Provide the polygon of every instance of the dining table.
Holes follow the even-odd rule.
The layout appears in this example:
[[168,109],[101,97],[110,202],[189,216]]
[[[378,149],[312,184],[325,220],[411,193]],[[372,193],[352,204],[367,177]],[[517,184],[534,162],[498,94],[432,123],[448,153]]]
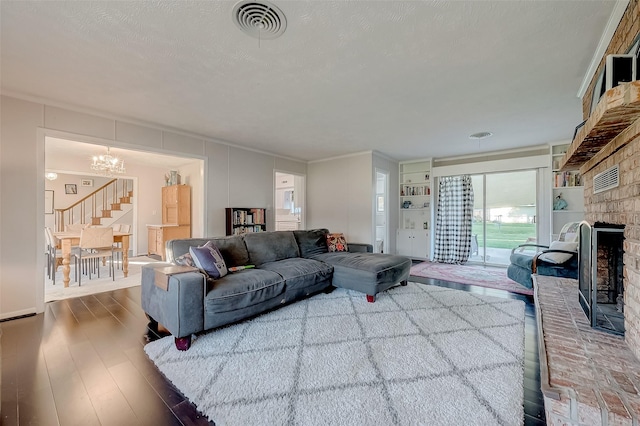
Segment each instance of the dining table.
[[[80,242],[80,235],[81,231],[62,231],[60,232],[53,232],[54,237],[57,239],[57,245],[62,251],[62,259],[63,283],[65,288],[69,286],[70,276],[71,250],[73,246],[78,246]],[[126,232],[114,231],[113,235],[114,243],[122,243],[122,269],[125,277],[128,277],[128,253],[131,234]]]

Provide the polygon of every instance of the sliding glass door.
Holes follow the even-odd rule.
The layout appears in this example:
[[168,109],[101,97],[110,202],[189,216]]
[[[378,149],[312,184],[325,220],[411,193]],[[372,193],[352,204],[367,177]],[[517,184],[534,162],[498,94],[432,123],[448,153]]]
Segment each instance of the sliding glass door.
[[472,252],[469,261],[495,265],[508,266],[512,247],[525,243],[535,243],[537,234],[536,223],[536,198],[537,172],[533,170],[511,172],[491,173],[472,175],[474,194],[474,212],[472,238]]

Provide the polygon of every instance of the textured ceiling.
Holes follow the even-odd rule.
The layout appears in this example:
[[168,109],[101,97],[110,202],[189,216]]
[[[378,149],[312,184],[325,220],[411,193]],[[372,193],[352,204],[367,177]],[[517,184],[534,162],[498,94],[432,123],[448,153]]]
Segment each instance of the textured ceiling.
[[[312,160],[373,149],[397,159],[451,156],[542,144],[572,138],[574,127],[582,121],[581,101],[576,94],[616,2],[608,1],[273,1],[287,17],[287,30],[276,40],[257,40],[241,32],[231,20],[234,1],[68,1],[0,1],[2,93],[37,97],[177,129],[299,159]],[[469,140],[468,134],[488,130],[495,136],[481,142]]]

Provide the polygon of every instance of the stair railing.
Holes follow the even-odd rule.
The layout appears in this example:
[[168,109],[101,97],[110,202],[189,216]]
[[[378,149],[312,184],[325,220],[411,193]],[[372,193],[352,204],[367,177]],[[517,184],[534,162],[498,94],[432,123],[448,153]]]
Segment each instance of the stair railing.
[[[104,217],[102,212],[98,215],[98,210],[108,210],[109,200],[112,200],[111,204],[115,204],[119,203],[120,197],[131,197],[130,179],[113,179],[107,183],[68,207],[61,209],[55,209],[55,229],[63,232],[66,225],[77,223],[84,224],[90,223],[95,225],[99,224],[100,218]],[[120,181],[121,185],[117,185]]]

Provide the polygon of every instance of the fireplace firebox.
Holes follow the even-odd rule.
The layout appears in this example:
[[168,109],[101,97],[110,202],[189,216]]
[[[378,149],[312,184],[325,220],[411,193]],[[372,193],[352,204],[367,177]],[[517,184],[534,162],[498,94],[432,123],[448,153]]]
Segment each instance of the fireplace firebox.
[[579,301],[593,328],[623,336],[625,331],[624,320],[623,251],[624,226],[597,222],[592,227],[586,222],[582,222],[580,226],[580,238],[578,264],[579,268]]

